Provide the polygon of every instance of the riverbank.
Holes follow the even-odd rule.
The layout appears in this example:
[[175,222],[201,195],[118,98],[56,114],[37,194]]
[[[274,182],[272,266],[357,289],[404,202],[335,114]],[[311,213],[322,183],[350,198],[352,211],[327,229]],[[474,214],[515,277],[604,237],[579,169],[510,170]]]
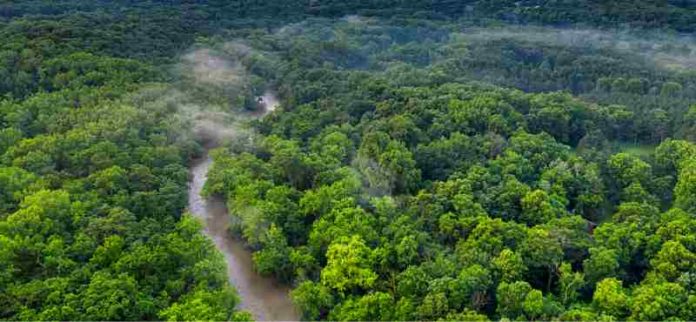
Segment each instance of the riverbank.
[[230,217],[224,200],[219,197],[203,198],[200,193],[206,181],[209,168],[212,162],[206,151],[204,156],[193,161],[191,167],[192,178],[189,187],[189,211],[195,216],[203,221],[205,227],[203,232],[214,242],[215,246],[223,255],[226,263],[229,281],[236,288],[241,300],[239,308],[250,312],[257,321],[289,321],[299,320],[299,315],[289,297],[290,288],[277,282],[273,279],[261,276],[254,271],[251,252],[243,246],[243,241],[233,236],[229,230]]
[[[202,198],[201,192],[205,184],[212,161],[208,154],[209,150],[216,147],[220,142],[211,136],[203,154],[200,158],[192,160],[190,169],[191,179],[189,183],[188,199],[189,211],[204,223],[204,234],[213,241],[216,248],[223,254],[227,267],[227,273],[229,281],[236,289],[240,298],[239,309],[250,312],[257,321],[296,321],[301,317],[289,297],[290,287],[281,284],[272,278],[261,276],[255,271],[251,252],[244,247],[244,241],[234,236],[229,230],[230,222],[230,216],[224,199],[219,196],[214,196],[210,198]],[[260,109],[252,113],[252,117],[260,118],[274,111],[279,102],[273,92],[269,91],[258,99],[262,105]],[[214,133],[220,131],[208,131]]]

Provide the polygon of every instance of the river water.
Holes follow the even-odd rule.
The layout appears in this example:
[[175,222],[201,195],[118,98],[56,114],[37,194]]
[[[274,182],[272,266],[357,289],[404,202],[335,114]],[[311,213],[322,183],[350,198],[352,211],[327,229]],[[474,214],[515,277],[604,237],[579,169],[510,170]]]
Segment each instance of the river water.
[[[257,321],[294,321],[299,320],[300,316],[288,296],[290,288],[277,282],[272,278],[264,277],[255,272],[250,251],[245,248],[242,240],[232,235],[229,230],[230,218],[225,202],[222,197],[203,198],[200,193],[207,179],[207,174],[212,162],[206,150],[205,156],[192,161],[190,170],[191,174],[188,196],[189,211],[204,222],[204,234],[212,240],[215,246],[224,256],[230,283],[236,288],[241,300],[238,308],[250,312]],[[264,95],[264,101],[276,103],[275,97]],[[270,105],[268,109],[271,112],[275,105]]]

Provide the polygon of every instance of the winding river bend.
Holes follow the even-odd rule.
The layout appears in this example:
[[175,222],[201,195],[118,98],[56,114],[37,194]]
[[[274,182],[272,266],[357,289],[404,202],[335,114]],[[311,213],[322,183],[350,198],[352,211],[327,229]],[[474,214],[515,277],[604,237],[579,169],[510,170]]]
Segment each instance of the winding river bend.
[[[204,233],[213,241],[215,246],[224,256],[230,283],[236,288],[241,300],[238,308],[250,312],[257,321],[296,321],[300,318],[298,313],[288,296],[290,288],[279,283],[273,279],[261,276],[255,272],[250,251],[244,248],[243,241],[232,235],[229,230],[230,217],[224,200],[219,197],[203,198],[200,194],[207,178],[207,174],[212,162],[206,150],[204,156],[192,162],[190,170],[192,179],[189,184],[188,200],[189,210],[193,215],[201,219],[205,223]],[[265,95],[264,102],[272,102],[268,108],[269,111],[273,109],[277,101]]]

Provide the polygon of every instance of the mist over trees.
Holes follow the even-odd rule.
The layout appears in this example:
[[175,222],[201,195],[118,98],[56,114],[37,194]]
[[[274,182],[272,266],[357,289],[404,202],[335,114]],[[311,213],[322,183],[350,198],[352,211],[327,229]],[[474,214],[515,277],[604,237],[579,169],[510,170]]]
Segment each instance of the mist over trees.
[[[306,320],[696,320],[696,39],[696,7],[692,1],[422,1],[418,0],[358,1],[26,1],[0,3],[0,238],[0,320],[248,320],[252,316],[235,308],[239,300],[227,277],[224,262],[211,241],[201,234],[201,223],[185,212],[189,161],[200,154],[207,139],[219,139],[204,194],[224,197],[230,210],[234,229],[252,253],[256,271],[292,286],[291,297]],[[252,115],[260,95],[270,88],[279,95],[280,107],[262,119]]]

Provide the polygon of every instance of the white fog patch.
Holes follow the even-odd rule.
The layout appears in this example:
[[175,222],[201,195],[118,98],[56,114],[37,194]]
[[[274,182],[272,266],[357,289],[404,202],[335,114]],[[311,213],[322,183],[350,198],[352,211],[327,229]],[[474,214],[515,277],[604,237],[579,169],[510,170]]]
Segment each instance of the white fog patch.
[[187,54],[183,58],[183,63],[187,66],[196,82],[205,85],[215,85],[220,86],[241,84],[245,77],[246,72],[240,64],[223,58],[209,49],[200,49]]
[[664,68],[685,68],[692,69],[696,68],[696,40],[693,36],[656,34],[645,34],[639,35],[630,31],[608,31],[588,29],[559,29],[547,27],[529,27],[519,26],[514,28],[507,27],[483,29],[476,28],[457,34],[452,38],[461,40],[492,41],[510,39],[556,45],[560,46],[615,50],[621,52],[641,56]]
[[[246,142],[253,139],[254,134],[248,125],[248,121],[264,117],[274,111],[280,102],[273,91],[268,90],[259,97],[251,97],[252,76],[242,62],[245,58],[258,53],[252,48],[242,42],[231,41],[212,48],[196,48],[183,55],[175,68],[175,73],[179,79],[176,85],[158,98],[176,107],[177,114],[188,123],[196,139],[213,146],[234,142]],[[255,110],[250,110],[243,104],[250,99],[255,99],[256,103]]]
[[341,20],[348,23],[353,24],[364,24],[372,22],[373,20],[369,18],[357,15],[347,15],[343,17],[342,16]]
[[263,116],[267,115],[271,113],[276,110],[276,108],[280,105],[279,101],[274,92],[273,92],[269,90],[265,92],[263,96],[261,96],[259,103],[262,104],[264,112],[263,111]]

